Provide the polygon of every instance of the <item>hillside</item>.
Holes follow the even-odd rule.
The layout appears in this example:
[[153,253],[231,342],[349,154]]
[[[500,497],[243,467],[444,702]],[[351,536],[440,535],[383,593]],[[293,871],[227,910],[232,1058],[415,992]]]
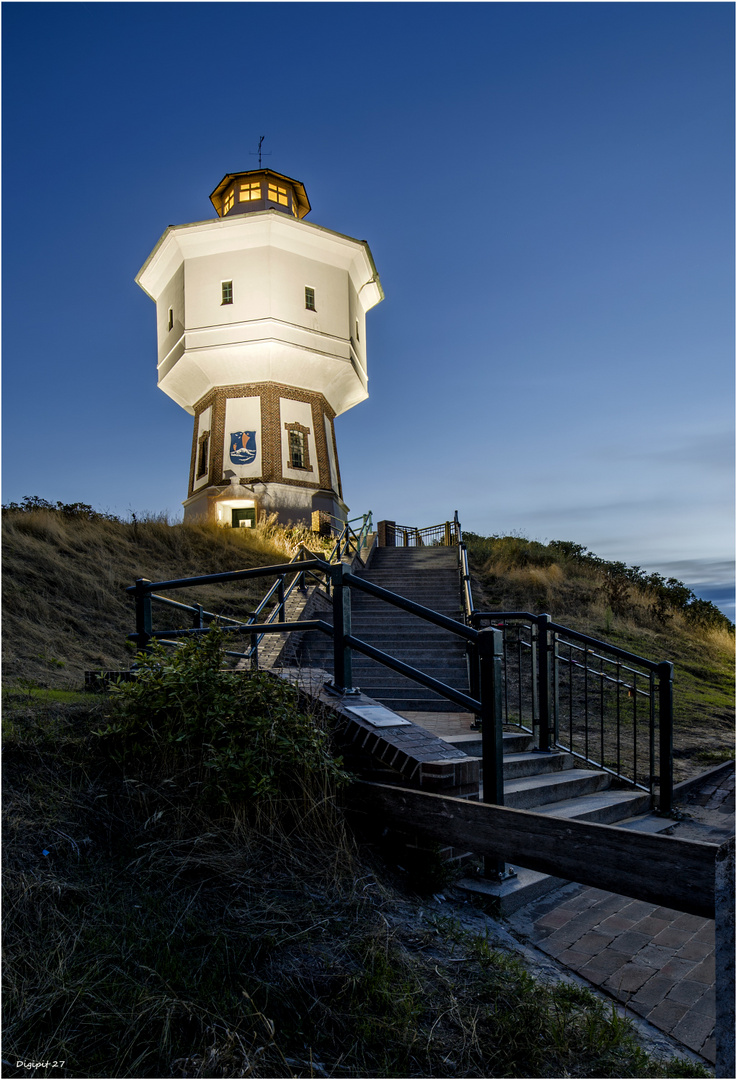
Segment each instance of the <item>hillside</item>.
[[[85,669],[130,667],[132,655],[125,639],[135,628],[133,599],[124,591],[140,576],[155,581],[289,562],[299,542],[325,546],[304,530],[284,530],[268,526],[251,530],[227,530],[205,525],[169,525],[165,520],[123,521],[96,512],[80,503],[59,510],[46,505],[34,510],[34,500],[26,500],[31,509],[3,510],[3,670],[7,686],[25,680],[44,688],[81,688]],[[238,618],[253,608],[265,594],[273,579],[263,578],[253,582],[178,592],[181,602],[199,603],[217,614]]]
[[[134,629],[133,602],[125,590],[138,576],[159,580],[287,562],[300,542],[322,545],[305,530],[286,531],[270,526],[253,530],[225,530],[212,526],[172,525],[160,520],[122,522],[79,504],[58,508],[28,499],[24,506],[3,511],[3,665],[6,688],[22,683],[43,688],[81,688],[85,669],[129,667],[133,655],[125,637]],[[605,562],[575,544],[558,542],[545,545],[515,537],[483,537],[467,534],[477,609],[547,611],[554,620],[654,660],[672,660],[675,666],[676,779],[682,779],[734,754],[734,627],[713,605],[696,600],[682,583],[644,574],[636,567]],[[220,614],[239,618],[254,608],[269,586],[271,578],[246,584],[215,586],[190,594],[180,592],[177,599],[199,603]]]
[[[131,602],[123,590],[137,575],[158,579],[281,561],[300,536],[112,521],[92,512],[45,509],[4,514],[6,692],[3,724],[5,1075],[79,1077],[708,1077],[703,1066],[643,1051],[628,1021],[581,985],[537,969],[503,926],[454,898],[449,868],[429,858],[422,881],[352,832],[340,809],[341,786],[351,782],[331,754],[327,719],[268,673],[241,675],[226,671],[211,635],[205,648],[180,649],[164,666],[153,660],[140,678],[115,695],[74,693],[85,667],[129,662],[123,641],[132,624]],[[205,600],[212,611],[244,612],[256,596],[217,588]],[[491,568],[478,563],[479,590],[494,587]]]

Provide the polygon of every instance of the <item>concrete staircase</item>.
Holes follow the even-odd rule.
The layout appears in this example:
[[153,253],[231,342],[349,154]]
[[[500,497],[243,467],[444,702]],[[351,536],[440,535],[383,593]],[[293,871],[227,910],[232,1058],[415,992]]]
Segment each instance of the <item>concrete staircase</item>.
[[[505,805],[513,808],[531,810],[562,818],[574,818],[608,824],[618,823],[637,814],[646,813],[650,808],[650,796],[647,792],[626,788],[613,788],[611,775],[603,770],[579,767],[574,757],[566,752],[541,753],[535,750],[531,736],[524,733],[504,733],[504,754],[503,765]],[[482,757],[481,734],[471,733],[469,735],[447,736],[444,741],[472,757]],[[483,790],[483,774],[481,770],[481,785]]]
[[[354,588],[351,592],[353,635],[463,692],[469,692],[464,641],[449,632]],[[373,583],[461,622],[457,549],[449,547],[374,548],[369,566],[358,574]],[[457,706],[415,682],[354,651],[353,656],[353,681],[364,693],[394,711],[443,712],[457,711]],[[332,644],[326,636],[313,632],[304,635],[298,655],[300,666],[332,669]]]
[[[564,819],[574,819],[656,833],[672,825],[672,820],[652,814],[650,794],[640,790],[613,786],[613,777],[602,770],[578,767],[575,757],[565,752],[541,753],[534,750],[532,737],[525,733],[504,733],[504,806],[532,811]],[[515,868],[515,875],[501,882],[465,878],[458,884],[467,891],[481,894],[495,901],[500,914],[508,914],[561,884],[561,879],[522,868]],[[482,752],[480,735],[469,733],[444,738],[447,743],[473,757],[480,757]],[[480,770],[482,792],[484,773]]]
[[[613,786],[613,776],[602,770],[581,766],[573,756],[564,752],[544,753],[535,750],[532,737],[526,733],[504,733],[504,805],[558,817],[656,831],[672,823],[651,814],[651,798],[646,792]],[[464,640],[354,588],[351,594],[353,635],[463,692],[469,692]],[[366,696],[433,732],[449,747],[479,761],[480,792],[483,786],[481,734],[471,730],[473,714],[459,714],[458,706],[355,651],[353,655],[353,682]],[[441,613],[461,621],[456,548],[438,547],[374,548],[369,564],[358,576]],[[484,879],[462,881],[462,886],[495,899],[501,912],[510,912],[561,883],[557,879],[518,867],[516,876],[497,884]],[[297,656],[298,666],[332,670],[332,642],[324,635],[310,631],[302,637]],[[454,726],[462,734],[447,734]],[[443,717],[455,713],[453,722]],[[320,617],[332,618],[329,611]]]

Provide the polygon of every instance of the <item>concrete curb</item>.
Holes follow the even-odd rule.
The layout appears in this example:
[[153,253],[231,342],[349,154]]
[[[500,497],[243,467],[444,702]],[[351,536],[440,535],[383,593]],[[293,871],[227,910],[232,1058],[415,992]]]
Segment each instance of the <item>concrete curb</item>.
[[729,760],[714,767],[696,776],[680,782],[674,786],[673,793],[674,800],[689,794],[693,791],[701,788],[705,786],[711,781],[715,782],[732,773],[735,769],[735,760]]

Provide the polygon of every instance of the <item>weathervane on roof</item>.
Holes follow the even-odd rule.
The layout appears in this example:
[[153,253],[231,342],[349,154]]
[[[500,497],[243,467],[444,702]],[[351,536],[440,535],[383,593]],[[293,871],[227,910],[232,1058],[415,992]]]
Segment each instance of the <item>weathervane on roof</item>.
[[[264,141],[266,136],[262,135],[259,140],[258,149],[256,152],[249,152],[253,157],[257,152],[258,156],[258,165],[260,170],[262,166],[262,145]],[[271,156],[271,152],[267,152],[265,156]]]

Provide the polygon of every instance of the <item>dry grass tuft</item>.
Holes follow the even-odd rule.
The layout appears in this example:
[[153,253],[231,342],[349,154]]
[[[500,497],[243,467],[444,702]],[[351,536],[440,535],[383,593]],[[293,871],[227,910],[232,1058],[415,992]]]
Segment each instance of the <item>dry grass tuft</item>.
[[[30,512],[8,511],[3,512],[3,580],[4,614],[3,659],[6,681],[29,680],[41,687],[80,687],[85,669],[129,667],[131,659],[125,638],[134,628],[133,602],[125,590],[139,576],[153,581],[288,562],[302,542],[323,551],[326,543],[301,527],[284,529],[269,519],[253,530],[233,530],[205,524],[171,525],[159,516],[128,522],[67,517],[51,509]],[[252,609],[269,588],[270,578],[236,585],[213,586],[188,595],[181,591],[177,598],[185,602],[198,602],[217,613],[235,618]]]

